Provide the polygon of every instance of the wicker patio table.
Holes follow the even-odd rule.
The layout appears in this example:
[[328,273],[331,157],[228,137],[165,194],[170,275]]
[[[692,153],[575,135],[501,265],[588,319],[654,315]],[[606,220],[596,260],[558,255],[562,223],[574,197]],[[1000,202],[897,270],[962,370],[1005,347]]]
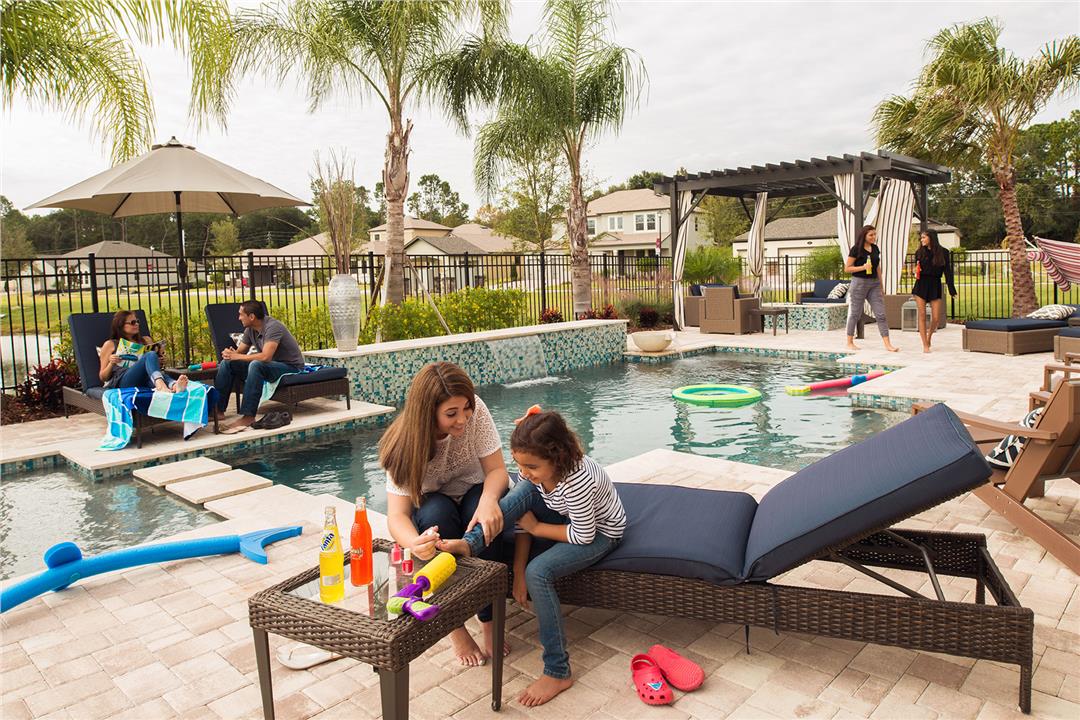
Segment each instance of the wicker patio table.
[[[323,604],[318,598],[318,567],[314,568],[250,597],[249,618],[253,631],[264,718],[273,720],[274,714],[268,633],[273,633],[370,664],[380,675],[382,717],[387,720],[408,719],[409,663],[487,605],[493,605],[492,709],[500,710],[503,663],[503,639],[508,576],[506,565],[470,558],[459,558],[456,573],[433,595],[431,600],[441,607],[440,613],[431,621],[419,622],[410,617],[390,618],[386,611],[386,598],[410,580],[389,563],[390,542],[374,540],[374,583],[357,589],[346,580],[346,599],[338,605]],[[347,579],[349,568],[346,555],[345,569]]]

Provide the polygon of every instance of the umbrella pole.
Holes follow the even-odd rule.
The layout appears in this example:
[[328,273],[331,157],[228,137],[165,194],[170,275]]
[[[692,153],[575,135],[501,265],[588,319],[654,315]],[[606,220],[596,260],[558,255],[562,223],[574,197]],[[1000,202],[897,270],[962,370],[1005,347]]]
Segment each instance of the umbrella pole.
[[180,312],[183,336],[184,358],[184,366],[191,364],[190,341],[188,315],[187,280],[187,266],[182,225],[181,200],[181,191],[175,191],[176,209],[175,215],[178,233],[179,260],[177,264],[180,294]]

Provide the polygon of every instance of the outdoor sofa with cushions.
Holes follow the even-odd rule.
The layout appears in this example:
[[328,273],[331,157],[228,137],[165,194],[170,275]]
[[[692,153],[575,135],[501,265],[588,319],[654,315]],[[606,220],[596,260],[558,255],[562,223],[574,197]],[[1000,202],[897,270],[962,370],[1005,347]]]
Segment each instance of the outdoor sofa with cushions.
[[[986,483],[992,472],[956,414],[940,404],[879,434],[806,467],[770,489],[759,503],[749,493],[627,483],[615,485],[627,512],[628,524],[621,545],[593,567],[559,580],[559,599],[568,604],[744,625],[764,627],[779,632],[804,633],[1015,664],[1020,667],[1019,705],[1025,713],[1030,711],[1034,613],[1021,606],[987,550],[985,535],[887,528]],[[839,562],[881,581],[902,594],[884,595],[773,583],[779,575],[812,560]],[[870,567],[899,569],[928,574],[933,589],[930,598],[874,571]],[[974,603],[948,602],[939,588],[939,574],[973,580]],[[984,604],[987,591],[997,604]]]
[[797,302],[801,304],[834,303],[847,303],[846,296],[838,299],[833,299],[828,297],[830,292],[838,285],[850,282],[846,280],[818,279],[814,281],[814,289],[809,292],[798,293]]
[[754,332],[760,329],[759,319],[751,315],[751,310],[760,309],[760,298],[755,296],[740,297],[737,287],[731,286],[703,287],[703,300],[699,328],[701,333],[718,333],[741,334]]
[[[294,406],[304,400],[321,397],[345,396],[347,408],[351,408],[350,391],[346,368],[331,367],[308,373],[298,373],[285,375],[281,380],[271,400],[286,403]],[[239,303],[225,303],[205,305],[205,312],[212,339],[219,362],[223,351],[228,348],[235,348],[236,344],[231,335],[245,332],[238,318]],[[234,381],[233,392],[236,396],[237,410],[240,408],[243,385],[243,381],[238,378]]]
[[1062,328],[1053,339],[1053,350],[1055,359],[1061,362],[1065,362],[1067,358],[1067,353],[1080,353],[1080,327],[1074,326],[1070,323],[1070,327]]
[[700,321],[702,304],[704,302],[703,289],[710,287],[735,287],[736,297],[738,292],[737,286],[732,286],[719,283],[705,283],[701,284],[692,284],[689,288],[689,294],[684,296],[684,307],[685,325],[696,327],[700,325]]
[[[104,388],[99,376],[100,366],[99,348],[111,336],[111,326],[114,313],[74,313],[68,316],[68,321],[76,363],[79,371],[83,391],[68,387],[62,389],[65,414],[66,418],[70,407],[77,407],[104,416],[106,412],[103,400]],[[151,417],[133,411],[134,435],[137,447],[142,448],[142,429],[171,421]],[[138,309],[133,311],[139,322],[141,336],[151,336],[144,310]],[[182,423],[174,423],[182,431]],[[214,420],[215,432],[218,425]]]

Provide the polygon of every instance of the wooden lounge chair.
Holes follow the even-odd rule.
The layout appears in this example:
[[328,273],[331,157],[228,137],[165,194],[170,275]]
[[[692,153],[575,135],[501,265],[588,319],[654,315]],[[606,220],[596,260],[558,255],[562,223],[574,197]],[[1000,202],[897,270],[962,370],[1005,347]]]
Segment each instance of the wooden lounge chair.
[[[100,363],[98,348],[110,336],[113,313],[72,313],[68,318],[73,348],[83,390],[67,387],[62,388],[65,416],[68,417],[68,407],[77,407],[104,416],[106,412],[103,400],[104,387],[99,377]],[[142,448],[142,429],[173,421],[150,417],[135,411],[133,418],[136,447]],[[133,311],[139,322],[141,336],[151,336],[144,310],[138,309]],[[182,423],[173,423],[180,428],[182,433]],[[214,420],[215,433],[218,423]]]
[[[984,535],[889,529],[895,523],[985,484],[991,469],[956,415],[942,404],[807,467],[770,489],[759,503],[748,493],[626,483],[616,485],[629,519],[621,545],[591,568],[558,580],[559,598],[569,604],[745,625],[761,627],[1011,663],[1020,666],[1019,707],[1030,713],[1034,614],[1020,604],[988,552]],[[884,595],[795,586],[771,581],[787,571],[815,559],[842,563],[881,582],[903,595]],[[974,603],[946,601],[937,576],[950,575],[974,580]],[[928,597],[880,573],[874,567],[926,572],[935,597]],[[997,604],[985,605],[987,591]]]
[[[283,377],[274,394],[270,399],[295,406],[301,401],[321,397],[345,396],[347,407],[351,409],[351,401],[349,383],[346,368],[325,368],[309,373],[290,374]],[[238,318],[239,303],[227,303],[205,305],[205,312],[218,359],[226,348],[236,348],[232,335],[242,333],[244,329]],[[236,379],[232,390],[235,395],[238,412],[242,398],[243,381]]]
[[[1047,366],[1047,373],[1064,372],[1067,377],[1054,387],[1034,428],[1030,429],[965,413],[956,413],[966,426],[986,433],[981,449],[988,452],[995,438],[1011,434],[1028,438],[1009,471],[995,469],[989,483],[972,491],[992,509],[1006,518],[1074,572],[1080,575],[1080,546],[1060,529],[1025,505],[1026,500],[1043,496],[1045,481],[1063,479],[1080,480],[1080,381],[1070,379],[1071,374],[1080,374],[1080,366]],[[925,406],[915,406],[914,411],[919,413]]]

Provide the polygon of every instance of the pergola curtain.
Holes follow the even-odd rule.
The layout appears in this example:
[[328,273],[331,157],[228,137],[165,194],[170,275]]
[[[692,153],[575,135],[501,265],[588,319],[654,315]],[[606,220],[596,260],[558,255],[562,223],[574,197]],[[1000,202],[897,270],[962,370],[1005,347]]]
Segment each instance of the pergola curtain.
[[854,174],[849,173],[835,175],[834,180],[836,195],[843,201],[838,203],[837,224],[837,237],[842,256],[846,258],[858,235],[861,225],[855,217],[853,209],[857,192],[861,192],[861,188],[856,189]]
[[767,192],[759,192],[756,197],[753,221],[748,235],[747,256],[748,269],[752,277],[752,290],[754,294],[759,294],[763,281],[764,259],[764,230],[767,219]]
[[686,217],[689,212],[692,202],[692,193],[688,191],[680,191],[678,195],[678,218],[673,218],[671,224],[680,220],[677,237],[673,239],[672,245],[673,251],[673,288],[674,314],[677,326],[681,331],[685,326],[685,314],[683,296],[683,285],[682,280],[685,262],[686,246],[688,242],[689,228],[689,218]]
[[906,181],[891,179],[884,179],[882,188],[867,222],[875,225],[877,232],[877,241],[881,251],[881,270],[884,293],[889,295],[898,293],[912,225],[915,199],[911,184]]

